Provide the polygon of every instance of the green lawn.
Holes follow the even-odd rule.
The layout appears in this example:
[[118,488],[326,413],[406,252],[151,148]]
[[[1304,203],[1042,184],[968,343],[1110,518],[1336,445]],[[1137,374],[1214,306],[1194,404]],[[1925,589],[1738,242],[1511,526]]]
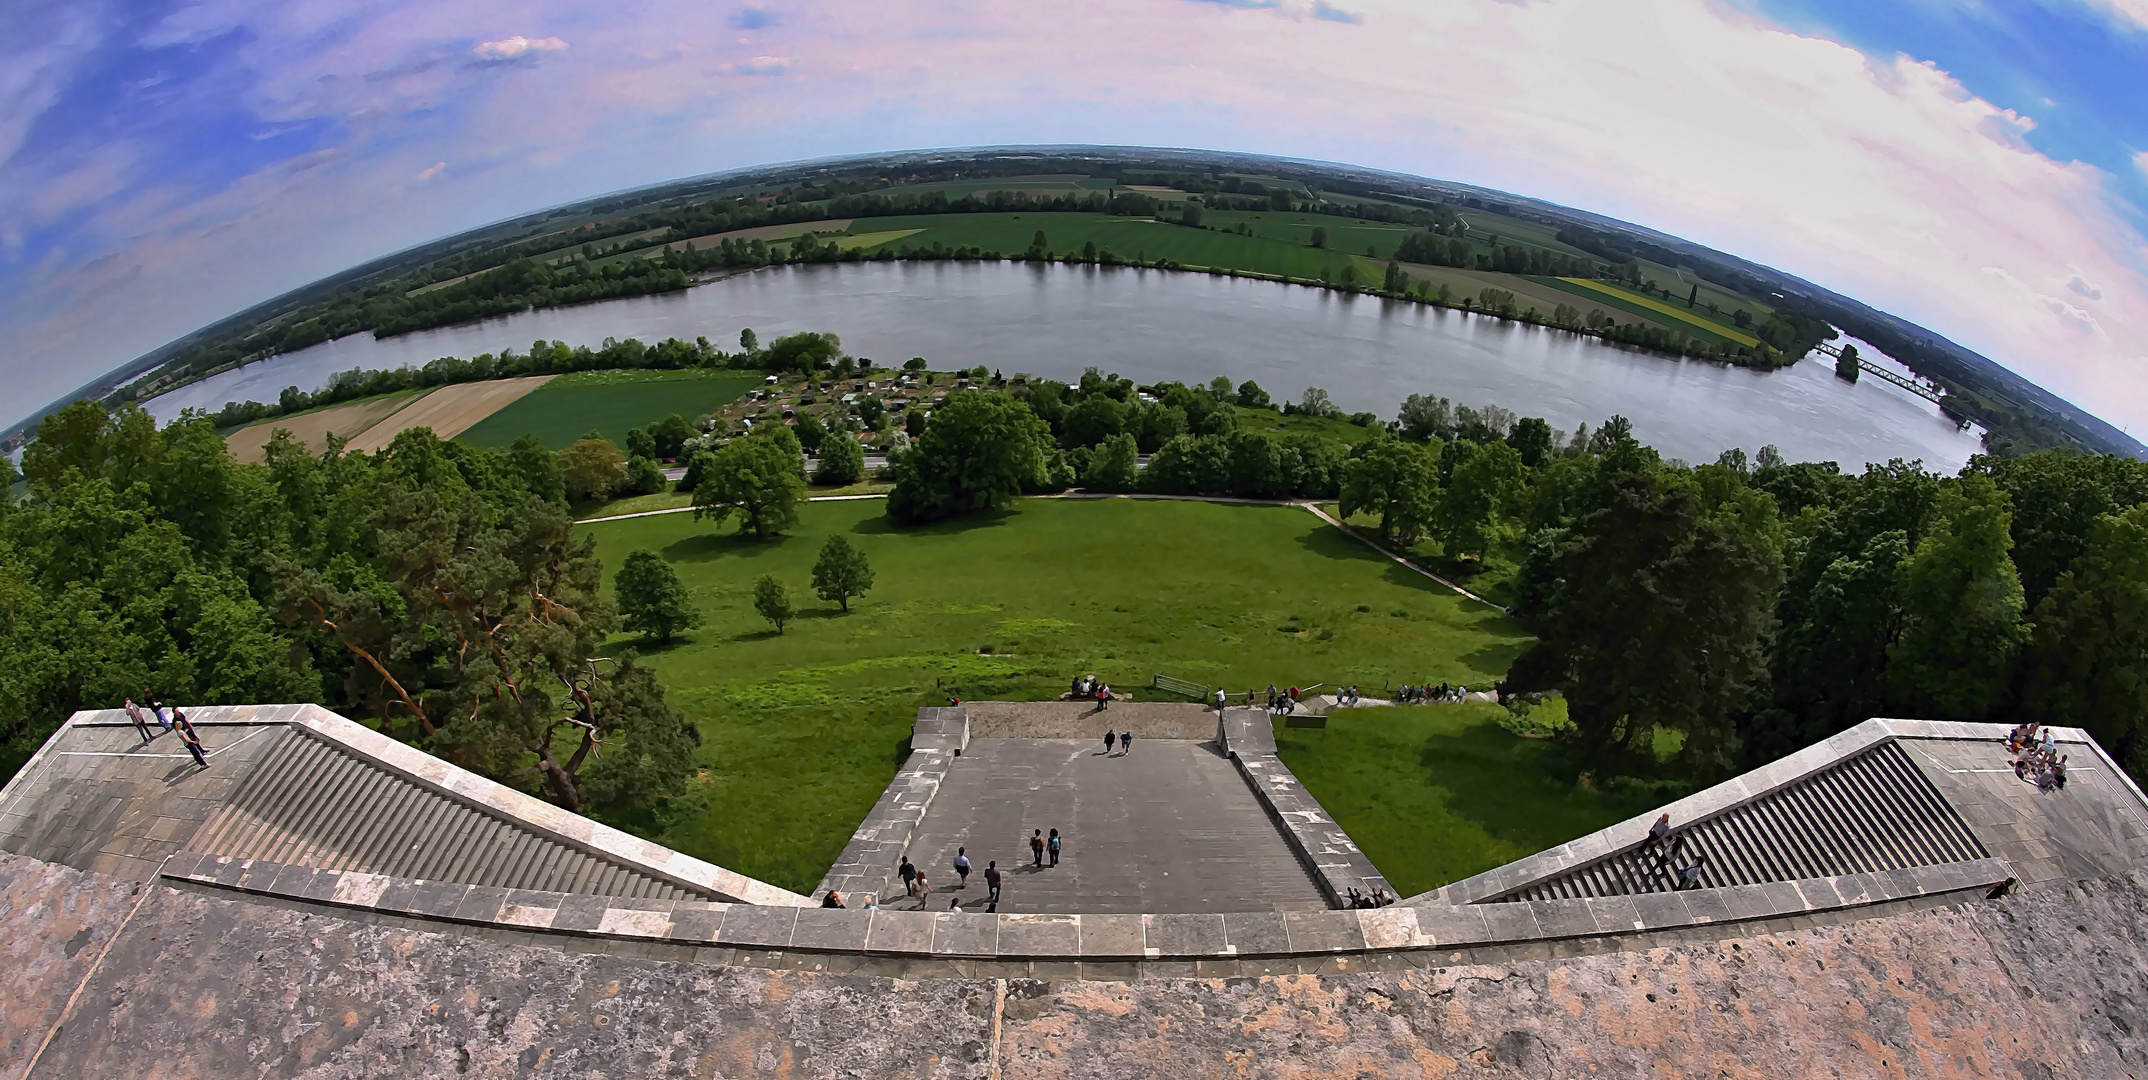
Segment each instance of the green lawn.
[[[955,693],[974,698],[1053,698],[1077,674],[1090,670],[1140,697],[1154,672],[1233,687],[1354,682],[1369,693],[1400,682],[1493,683],[1530,640],[1518,625],[1389,562],[1300,509],[1165,501],[1028,499],[1008,514],[912,530],[892,529],[878,500],[809,504],[789,537],[760,544],[680,514],[589,525],[610,575],[634,548],[653,548],[674,564],[707,621],[680,644],[644,651],[677,706],[702,729],[700,802],[651,836],[686,852],[793,889],[808,890],[831,863],[897,769],[916,709]],[[872,560],[879,586],[846,616],[809,595],[810,566],[827,536],[842,532]],[[786,583],[803,614],[779,637],[751,609],[751,583],[765,572]]]
[[[1504,708],[1482,703],[1341,710],[1321,729],[1277,727],[1278,749],[1282,759],[1404,897],[1462,879],[1640,814],[1663,801],[1659,795],[1611,795],[1554,779],[1544,760],[1550,744],[1513,735],[1499,724]],[[1564,709],[1554,700],[1538,710]]]
[[[1249,430],[1289,433],[1312,432],[1352,446],[1370,436],[1369,428],[1350,423],[1346,419],[1299,414],[1285,415],[1271,409],[1258,409],[1239,407],[1239,427]],[[1267,387],[1271,395],[1283,392],[1275,387]]]
[[734,400],[761,383],[760,375],[705,371],[609,370],[564,374],[505,407],[464,432],[459,438],[480,446],[506,446],[525,433],[535,433],[549,448],[560,450],[593,429],[623,446],[627,429],[647,426],[675,412],[690,419]]

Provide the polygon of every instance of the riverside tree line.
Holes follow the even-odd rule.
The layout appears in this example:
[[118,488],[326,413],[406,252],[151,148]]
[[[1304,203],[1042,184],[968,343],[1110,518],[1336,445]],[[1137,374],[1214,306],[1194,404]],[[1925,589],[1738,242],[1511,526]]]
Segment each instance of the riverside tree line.
[[[1761,763],[1877,714],[2085,726],[2138,775],[2148,763],[2148,465],[2052,451],[2009,460],[1979,458],[1953,477],[1897,461],[1856,473],[1735,451],[1700,467],[1662,459],[1620,418],[1564,436],[1543,420],[1416,395],[1348,445],[1321,430],[1257,431],[1246,419],[1273,404],[1254,383],[1147,386],[1092,371],[1073,384],[1027,380],[954,393],[891,452],[887,514],[901,526],[1002,509],[1018,496],[1068,488],[1333,500],[1385,540],[1451,572],[1497,578],[1539,641],[1513,664],[1504,689],[1564,693],[1575,770],[1696,782]],[[592,542],[572,534],[568,483],[576,462],[529,439],[492,451],[407,430],[379,454],[312,453],[278,436],[259,465],[235,464],[209,419],[191,415],[158,429],[145,412],[79,403],[47,419],[22,459],[28,495],[0,503],[0,726],[11,770],[70,712],[145,694],[188,704],[315,700],[464,766],[577,810],[618,817],[647,813],[686,782],[697,735],[629,650],[607,644],[623,626],[662,641],[697,620],[660,560],[632,559],[617,584],[627,618],[603,594]],[[695,455],[697,511],[763,537],[789,529],[804,491],[804,449],[790,425],[766,423]],[[833,604],[870,587],[871,569],[833,552],[813,584]],[[1308,392],[1289,412],[1341,421],[1325,394]],[[789,599],[771,594],[764,612],[779,629]]]

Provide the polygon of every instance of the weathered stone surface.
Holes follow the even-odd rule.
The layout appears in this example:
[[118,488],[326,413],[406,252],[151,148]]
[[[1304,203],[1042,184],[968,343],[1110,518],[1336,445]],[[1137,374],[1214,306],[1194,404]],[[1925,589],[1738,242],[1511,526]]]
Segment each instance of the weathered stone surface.
[[18,1075],[113,928],[126,924],[30,1076],[199,1076],[1074,1077],[1883,1076],[2104,1077],[2142,1075],[2148,1044],[2148,877],[2052,886],[1999,900],[1817,928],[1569,958],[1472,963],[1469,955],[1430,953],[1430,966],[1345,974],[1200,979],[1193,964],[1126,965],[1124,980],[967,977],[946,964],[840,967],[814,972],[617,955],[609,942],[542,934],[505,940],[371,923],[334,914],[158,887],[133,915],[132,883],[0,855],[1,1040]]

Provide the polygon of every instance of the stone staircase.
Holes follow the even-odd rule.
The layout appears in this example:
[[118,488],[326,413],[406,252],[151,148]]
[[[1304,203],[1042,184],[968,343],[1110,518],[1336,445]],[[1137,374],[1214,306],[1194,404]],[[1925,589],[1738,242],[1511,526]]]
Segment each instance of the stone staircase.
[[[1735,886],[1873,873],[1989,858],[1986,848],[1897,741],[1880,744],[1783,787],[1691,824],[1674,819],[1672,866],[1689,864],[1696,853],[1704,856],[1700,887]],[[1632,847],[1477,902],[1570,899],[1672,891],[1676,874],[1652,852]]]
[[711,895],[573,847],[477,805],[447,795],[381,767],[308,730],[293,727],[263,755],[220,810],[200,827],[187,847],[204,854],[348,872],[506,888],[662,900],[710,900]]

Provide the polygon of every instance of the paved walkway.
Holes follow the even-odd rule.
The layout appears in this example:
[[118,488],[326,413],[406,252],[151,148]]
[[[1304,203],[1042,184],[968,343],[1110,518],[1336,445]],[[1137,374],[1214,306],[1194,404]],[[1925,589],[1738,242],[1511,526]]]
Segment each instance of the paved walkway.
[[[986,893],[982,872],[991,859],[1007,871],[1000,912],[1157,913],[1326,909],[1324,899],[1235,768],[1209,744],[1190,740],[1137,740],[1132,755],[1105,757],[1099,740],[974,738],[950,770],[912,844],[910,858],[928,871],[934,888],[929,907],[944,910],[955,895],[981,910]],[[1057,827],[1067,839],[1060,867],[1032,870],[1027,840],[1032,830]],[[975,866],[967,888],[959,891],[951,865],[957,846],[966,846]],[[913,907],[898,894],[891,906]]]

